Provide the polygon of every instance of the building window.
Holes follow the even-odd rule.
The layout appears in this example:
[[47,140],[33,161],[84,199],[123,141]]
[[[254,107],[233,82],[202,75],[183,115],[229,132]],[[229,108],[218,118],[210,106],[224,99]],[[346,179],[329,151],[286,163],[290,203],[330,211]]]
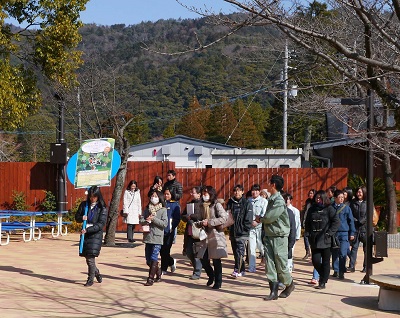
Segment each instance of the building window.
[[258,168],[257,164],[250,164],[249,163],[248,168]]

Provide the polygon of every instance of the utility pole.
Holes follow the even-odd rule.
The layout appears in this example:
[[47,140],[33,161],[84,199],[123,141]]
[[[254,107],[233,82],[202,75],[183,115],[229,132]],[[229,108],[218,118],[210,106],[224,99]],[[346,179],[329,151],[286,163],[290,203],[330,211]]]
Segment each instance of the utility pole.
[[64,98],[59,94],[57,93],[53,96],[58,100],[59,114],[58,130],[57,139],[57,143],[64,146],[59,148],[61,153],[59,154],[62,159],[58,161],[57,166],[57,211],[61,212],[66,210],[66,189],[65,168],[67,153],[65,138],[64,117],[64,107],[65,109]]
[[283,149],[286,150],[287,148],[287,130],[288,112],[287,108],[288,98],[288,49],[287,40],[285,40],[284,62],[283,76],[282,81],[283,79]]
[[79,144],[81,147],[82,143],[82,128],[81,115],[81,111],[80,94],[80,90],[78,86],[77,98],[78,104],[78,134]]
[[368,116],[367,128],[368,134],[367,144],[368,148],[367,155],[367,192],[368,196],[367,203],[367,227],[366,250],[366,273],[361,283],[370,284],[370,277],[373,273],[373,268],[372,270],[374,260],[372,255],[373,233],[373,228],[372,223],[374,206],[373,195],[373,161],[374,163],[373,155],[373,145],[371,142],[374,126],[374,96],[370,88],[367,92],[366,109]]

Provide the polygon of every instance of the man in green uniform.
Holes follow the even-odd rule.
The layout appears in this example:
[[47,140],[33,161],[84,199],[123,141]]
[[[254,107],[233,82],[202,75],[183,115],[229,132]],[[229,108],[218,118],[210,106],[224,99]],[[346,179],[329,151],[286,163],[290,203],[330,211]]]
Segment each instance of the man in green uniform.
[[278,296],[279,282],[283,283],[286,287],[278,297],[284,298],[288,297],[295,287],[294,282],[287,266],[288,258],[288,238],[290,230],[290,224],[286,204],[280,192],[283,188],[284,182],[283,178],[277,175],[273,175],[270,180],[270,191],[271,195],[268,200],[268,204],[265,216],[255,221],[263,223],[264,235],[263,242],[265,250],[266,264],[266,274],[268,279],[271,292],[269,296],[265,297],[264,300],[276,300]]

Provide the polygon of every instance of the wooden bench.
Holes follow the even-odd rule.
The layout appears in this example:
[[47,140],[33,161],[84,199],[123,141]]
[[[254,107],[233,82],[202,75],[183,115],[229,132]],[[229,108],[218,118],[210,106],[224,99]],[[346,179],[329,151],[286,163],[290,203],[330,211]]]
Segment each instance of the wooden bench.
[[370,275],[370,281],[374,283],[380,287],[378,299],[378,308],[382,310],[395,311],[400,311],[400,275],[394,274],[382,274],[378,275]]

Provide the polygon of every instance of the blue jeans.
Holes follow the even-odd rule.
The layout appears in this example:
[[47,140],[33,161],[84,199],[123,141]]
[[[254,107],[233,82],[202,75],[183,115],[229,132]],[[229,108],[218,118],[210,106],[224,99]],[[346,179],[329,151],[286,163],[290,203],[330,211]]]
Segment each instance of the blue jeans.
[[158,261],[158,257],[161,249],[162,244],[154,244],[146,243],[145,246],[145,253],[146,263],[149,267],[151,263],[153,261]]
[[340,273],[340,274],[344,274],[346,270],[346,264],[347,254],[349,250],[350,245],[349,240],[349,236],[348,232],[337,232],[336,235],[340,243],[340,248],[332,250],[332,266],[334,271]]

